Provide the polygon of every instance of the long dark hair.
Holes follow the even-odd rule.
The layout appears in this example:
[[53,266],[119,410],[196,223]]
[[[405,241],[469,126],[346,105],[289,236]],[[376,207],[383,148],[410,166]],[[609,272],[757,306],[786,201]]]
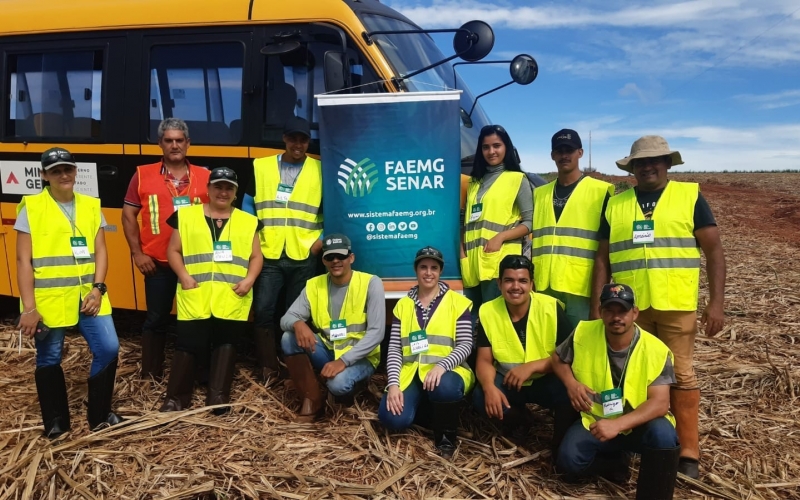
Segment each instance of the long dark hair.
[[512,171],[521,172],[521,170],[515,149],[509,135],[503,127],[499,125],[487,125],[482,128],[479,135],[471,175],[473,179],[480,181],[487,172],[488,164],[485,159],[482,152],[482,145],[485,137],[496,134],[504,144],[507,149],[503,161],[505,171]]

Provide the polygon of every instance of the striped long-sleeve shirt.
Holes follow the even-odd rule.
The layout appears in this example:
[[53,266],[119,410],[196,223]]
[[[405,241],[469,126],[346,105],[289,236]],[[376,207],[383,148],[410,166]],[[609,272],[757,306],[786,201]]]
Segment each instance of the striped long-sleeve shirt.
[[[457,320],[455,346],[451,353],[437,364],[448,371],[465,362],[473,347],[473,336],[470,311],[466,310]],[[400,319],[395,316],[393,319],[387,355],[387,370],[388,386],[395,385],[399,387],[403,359],[401,339],[401,326]],[[433,314],[440,303],[445,293],[449,290],[449,286],[443,282],[439,282],[439,292],[427,308],[423,307],[418,298],[418,286],[413,287],[407,295],[414,301],[418,323],[423,326]]]

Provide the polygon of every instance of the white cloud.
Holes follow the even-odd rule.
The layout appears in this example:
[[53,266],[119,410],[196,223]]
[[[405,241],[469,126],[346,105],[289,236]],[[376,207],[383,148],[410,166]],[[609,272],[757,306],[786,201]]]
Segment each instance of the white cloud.
[[557,8],[548,5],[516,6],[506,1],[482,2],[475,0],[433,0],[422,3],[417,0],[393,0],[390,5],[424,27],[454,27],[473,19],[482,19],[496,28],[545,31],[564,30],[575,33],[576,42],[565,50],[546,47],[547,51],[561,50],[553,69],[585,77],[594,78],[612,72],[623,75],[657,74],[676,77],[688,74],[696,74],[710,66],[760,68],[784,64],[796,64],[800,59],[800,11],[796,0],[688,0],[680,2],[658,1],[632,4],[621,0],[609,0],[605,2],[561,2]]
[[759,109],[769,110],[783,108],[798,105],[800,105],[800,89],[792,89],[775,93],[755,95],[753,94],[746,94],[735,96],[738,99],[743,101],[757,104]]

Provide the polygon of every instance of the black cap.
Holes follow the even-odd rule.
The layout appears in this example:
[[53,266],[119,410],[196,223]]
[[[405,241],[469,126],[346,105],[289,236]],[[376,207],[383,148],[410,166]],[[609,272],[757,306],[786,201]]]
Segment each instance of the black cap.
[[227,167],[217,167],[212,170],[209,177],[209,184],[212,184],[220,182],[229,182],[238,188],[238,178],[236,172],[231,169]]
[[427,246],[417,251],[414,262],[415,267],[418,262],[427,258],[432,259],[436,261],[443,267],[444,263],[443,256],[441,252],[437,249],[431,246]]
[[575,149],[582,149],[582,143],[579,135],[576,131],[569,129],[563,129],[554,134],[551,140],[551,150],[553,151],[562,146],[566,146]]
[[613,283],[604,285],[600,296],[601,308],[602,308],[611,303],[619,303],[629,310],[635,306],[634,293],[630,286],[623,284]]
[[47,150],[41,155],[41,165],[44,171],[59,165],[70,165],[77,168],[75,161],[71,153],[65,149],[60,147],[55,147]]
[[345,256],[349,255],[351,251],[351,241],[346,235],[337,233],[326,236],[323,241],[322,254],[323,257],[330,254],[337,254]]
[[308,121],[300,117],[293,116],[285,123],[283,135],[290,135],[296,133],[300,133],[310,138],[310,125]]

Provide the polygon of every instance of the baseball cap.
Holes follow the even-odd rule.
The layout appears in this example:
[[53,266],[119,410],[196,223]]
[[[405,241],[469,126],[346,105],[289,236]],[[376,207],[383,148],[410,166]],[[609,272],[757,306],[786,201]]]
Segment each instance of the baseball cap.
[[238,178],[236,172],[231,169],[227,167],[217,167],[212,170],[209,177],[209,184],[212,184],[220,182],[229,182],[238,188]]
[[323,257],[330,254],[337,254],[345,256],[349,255],[351,251],[351,241],[346,235],[337,233],[326,236],[323,241],[322,254]]
[[308,137],[310,137],[310,125],[308,121],[300,117],[293,116],[285,123],[283,135],[290,135],[294,133],[299,133],[303,134]]
[[551,140],[551,150],[555,151],[558,147],[565,146],[575,149],[582,149],[582,143],[579,135],[576,131],[569,129],[563,129],[555,133]]
[[47,150],[41,155],[41,166],[45,171],[59,165],[70,165],[77,168],[75,161],[71,153],[65,149],[60,147],[55,147]]
[[623,284],[613,283],[604,285],[600,296],[601,308],[605,307],[611,303],[618,303],[624,306],[628,310],[635,306],[634,293],[630,286]]
[[427,246],[417,251],[414,262],[415,267],[418,262],[427,258],[432,259],[438,262],[443,268],[444,262],[442,253],[437,249],[431,246]]

